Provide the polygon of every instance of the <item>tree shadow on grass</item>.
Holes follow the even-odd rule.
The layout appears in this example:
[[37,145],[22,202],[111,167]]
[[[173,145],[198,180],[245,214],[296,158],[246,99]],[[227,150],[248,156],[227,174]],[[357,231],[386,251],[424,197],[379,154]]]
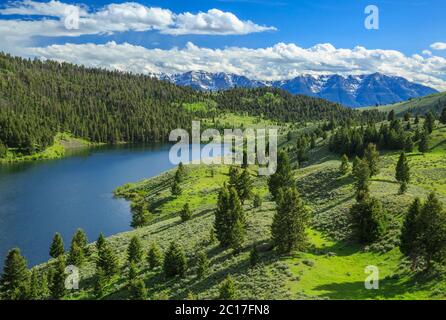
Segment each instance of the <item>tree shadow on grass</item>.
[[434,283],[425,281],[423,283],[419,283],[420,277],[414,276],[402,280],[397,278],[386,278],[379,281],[379,289],[366,289],[363,281],[332,283],[318,286],[314,288],[314,290],[321,291],[329,291],[323,294],[326,297],[333,299],[349,300],[366,299],[398,299],[403,295],[409,293],[415,293],[416,291],[433,289]]

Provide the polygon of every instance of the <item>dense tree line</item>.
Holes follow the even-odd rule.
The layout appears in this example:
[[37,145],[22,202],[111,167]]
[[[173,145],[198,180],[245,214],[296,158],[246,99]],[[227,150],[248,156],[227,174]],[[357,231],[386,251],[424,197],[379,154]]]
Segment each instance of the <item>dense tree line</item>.
[[335,119],[341,122],[354,119],[362,122],[380,119],[382,115],[375,111],[361,113],[324,100],[301,96],[295,96],[277,89],[235,89],[214,93],[197,92],[190,88],[178,86],[146,76],[89,68],[51,61],[29,60],[13,57],[0,53],[0,157],[5,153],[5,147],[18,148],[21,153],[32,153],[43,149],[52,143],[56,132],[69,132],[78,137],[85,138],[95,142],[114,143],[121,141],[132,142],[145,142],[166,141],[171,130],[177,128],[190,128],[191,119],[206,115],[188,109],[183,105],[198,102],[211,103],[214,107],[207,112],[212,113],[223,111],[246,112],[253,115],[260,115],[278,120],[298,122]]

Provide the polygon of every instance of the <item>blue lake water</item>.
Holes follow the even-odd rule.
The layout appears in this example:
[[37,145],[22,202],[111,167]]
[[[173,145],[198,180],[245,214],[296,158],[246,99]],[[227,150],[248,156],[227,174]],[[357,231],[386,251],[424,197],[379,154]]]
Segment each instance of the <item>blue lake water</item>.
[[106,236],[131,229],[129,225],[131,217],[129,203],[122,199],[113,198],[112,190],[125,183],[138,181],[144,178],[155,176],[175,166],[169,162],[169,145],[150,145],[148,146],[126,146],[97,148],[79,151],[68,157],[58,160],[32,162],[9,165],[0,165],[0,264],[10,248],[19,247],[31,266],[47,260],[50,243],[55,232],[60,232],[68,250],[72,235],[78,227],[85,229],[90,242],[94,241],[102,231]]

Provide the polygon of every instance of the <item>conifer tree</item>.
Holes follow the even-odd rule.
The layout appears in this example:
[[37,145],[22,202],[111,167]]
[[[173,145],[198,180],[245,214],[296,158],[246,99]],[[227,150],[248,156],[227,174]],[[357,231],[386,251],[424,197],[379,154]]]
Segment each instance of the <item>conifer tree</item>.
[[379,172],[379,153],[376,148],[376,144],[369,143],[366,148],[364,154],[364,159],[367,163],[369,167],[370,173],[370,177],[377,175]]
[[419,220],[419,225],[421,229],[420,234],[420,241],[422,244],[422,250],[428,271],[433,265],[433,263],[444,263],[446,256],[446,214],[440,201],[435,193],[431,193],[428,197],[420,213]]
[[419,124],[419,115],[417,114],[414,121],[414,124]]
[[409,113],[411,112],[406,112],[404,115],[404,121],[408,122],[409,121],[410,121],[411,114]]
[[84,231],[80,228],[78,229],[77,229],[72,239],[72,243],[76,243],[82,251],[85,257],[88,253],[88,247],[87,249],[88,240],[86,235]]
[[135,280],[138,274],[138,267],[136,263],[132,261],[129,265],[127,279],[130,284],[133,280]]
[[172,195],[177,196],[179,196],[182,192],[182,190],[180,186],[181,179],[178,171],[176,171],[171,188],[171,191]]
[[52,258],[56,258],[64,254],[65,253],[63,240],[60,234],[61,233],[56,233],[53,238],[49,253]]
[[129,245],[127,249],[127,259],[129,264],[133,263],[138,264],[142,261],[143,256],[143,252],[141,243],[138,237],[136,236],[135,236],[131,238]]
[[435,119],[432,113],[433,112],[428,112],[428,113],[426,116],[424,124],[424,128],[427,133],[430,134],[432,133],[435,125]]
[[359,243],[364,244],[371,244],[380,238],[387,230],[387,218],[380,201],[367,195],[366,195],[350,208],[350,213],[354,230]]
[[179,181],[181,182],[183,181],[186,175],[185,167],[184,166],[182,162],[180,162],[178,166],[177,173],[178,171]]
[[259,255],[258,250],[256,245],[254,244],[252,247],[250,254],[250,265],[253,266],[257,265],[259,261]]
[[77,243],[78,242],[73,241],[70,248],[69,255],[69,261],[68,259],[69,264],[74,265],[78,267],[82,265],[84,261],[84,252],[81,248]]
[[5,144],[0,140],[0,158],[5,156],[7,152],[7,148]]
[[387,120],[390,122],[395,120],[395,114],[394,110],[391,110],[388,114]]
[[234,282],[231,276],[229,274],[222,283],[221,283],[219,291],[219,299],[222,300],[234,300],[236,297],[236,292]]
[[440,118],[440,122],[443,124],[446,124],[446,108],[445,106],[442,110]]
[[147,256],[147,261],[150,269],[153,270],[153,269],[162,265],[162,255],[161,251],[158,246],[154,243],[152,243]]
[[405,140],[404,147],[404,151],[407,152],[413,152],[414,146],[414,144],[413,139],[411,135],[408,135]]
[[103,269],[102,268],[98,268],[95,275],[94,289],[94,293],[96,298],[99,299],[104,295],[106,286],[107,286],[108,280],[107,282],[107,277]]
[[98,238],[96,242],[96,249],[99,251],[103,246],[106,242],[105,238],[103,234],[104,233],[100,233]]
[[64,257],[63,256],[59,256],[56,260],[56,261],[53,267],[52,272],[50,288],[51,296],[54,299],[60,299],[66,294],[65,281],[66,278],[65,271],[66,266]]
[[341,164],[339,170],[342,175],[346,175],[348,173],[349,169],[349,164],[348,157],[344,154],[341,158]]
[[269,177],[268,182],[269,191],[275,200],[279,192],[279,188],[284,188],[293,187],[295,183],[294,182],[294,178],[292,172],[290,162],[287,153],[283,151],[278,153],[277,162],[277,168],[275,173]]
[[187,267],[187,263],[185,255],[183,249],[176,242],[172,242],[164,257],[164,272],[167,277],[181,276],[181,278],[185,274]]
[[27,267],[27,263],[26,259],[22,256],[20,251],[18,248],[14,248],[9,251],[5,260],[4,265],[3,272],[0,279],[0,298],[7,300],[13,300],[26,299],[28,295],[29,285],[29,272]]
[[359,159],[354,167],[353,173],[356,181],[356,184],[357,194],[364,193],[368,193],[370,181],[370,169],[369,165],[365,160]]
[[410,258],[412,265],[413,270],[417,267],[419,258],[420,258],[422,247],[420,229],[420,214],[422,206],[420,199],[416,198],[412,203],[405,217],[403,225],[401,232],[400,241],[400,249],[403,254]]
[[41,285],[39,279],[39,275],[35,268],[33,268],[31,274],[29,288],[29,299],[34,300],[39,300],[41,297],[40,291],[41,289]]
[[400,184],[400,193],[404,193],[407,189],[407,185],[410,181],[410,169],[408,161],[406,156],[404,152],[403,151],[400,155],[399,159],[396,166],[396,173],[395,175],[396,179]]
[[230,246],[236,250],[239,249],[244,236],[244,223],[245,223],[243,210],[236,191],[232,186],[228,189],[225,184],[220,191],[217,204],[217,208],[215,212],[215,219],[214,226],[216,234],[221,246],[224,247]]
[[304,248],[306,244],[306,229],[309,219],[309,211],[305,206],[296,188],[292,187],[293,188],[281,189],[277,198],[277,210],[273,218],[271,229],[273,243],[280,253],[288,253],[295,249],[300,250]]
[[129,298],[132,300],[146,300],[147,298],[147,290],[144,281],[140,279],[136,280],[134,280],[130,283],[129,288]]
[[192,216],[192,213],[189,206],[189,203],[185,203],[181,211],[180,212],[181,220],[184,222],[190,220]]
[[239,182],[237,190],[238,195],[240,200],[243,205],[246,200],[247,200],[251,198],[252,192],[252,185],[253,183],[250,175],[247,169],[244,169],[239,178]]
[[425,153],[429,151],[429,137],[427,132],[425,130],[421,135],[419,145],[419,150],[421,153]]
[[116,256],[113,251],[108,244],[101,233],[96,243],[98,250],[98,259],[96,263],[97,269],[102,269],[106,277],[109,278],[113,277],[118,271],[118,261]]
[[200,251],[198,254],[197,261],[197,278],[202,279],[207,273],[209,269],[209,261],[207,255],[204,251]]
[[152,215],[149,208],[149,205],[145,199],[140,199],[139,201],[133,202],[131,208],[132,216],[131,227],[136,228],[142,227],[148,225],[152,218]]

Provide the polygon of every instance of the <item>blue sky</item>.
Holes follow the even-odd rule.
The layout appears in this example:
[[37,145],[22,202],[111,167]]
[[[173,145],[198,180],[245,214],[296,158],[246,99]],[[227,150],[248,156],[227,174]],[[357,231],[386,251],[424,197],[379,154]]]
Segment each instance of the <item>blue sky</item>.
[[[256,0],[216,0],[210,1],[186,0],[158,1],[136,0],[132,3],[117,0],[41,1],[0,1],[0,50],[23,56],[32,56],[136,72],[163,72],[172,73],[198,69],[215,72],[222,71],[244,74],[252,78],[277,79],[289,78],[303,73],[318,74],[334,73],[351,74],[378,72],[401,76],[446,91],[446,1],[442,0],[300,0],[296,1],[280,0],[276,1]],[[369,30],[364,27],[365,7],[372,4],[379,8],[379,30]],[[79,29],[65,30],[63,26],[67,8],[77,8],[81,11]]]

